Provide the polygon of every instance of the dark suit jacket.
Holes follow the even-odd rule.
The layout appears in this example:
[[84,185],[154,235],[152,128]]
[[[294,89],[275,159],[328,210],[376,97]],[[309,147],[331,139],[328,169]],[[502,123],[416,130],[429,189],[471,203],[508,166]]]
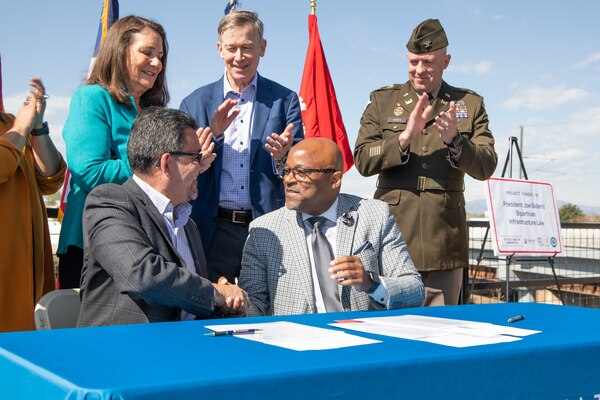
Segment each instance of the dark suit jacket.
[[[303,130],[298,97],[296,93],[275,82],[258,75],[256,97],[254,107],[252,133],[250,148],[250,195],[254,218],[281,207],[285,204],[285,200],[282,183],[273,170],[273,163],[270,154],[265,150],[266,138],[273,133],[281,134],[289,123],[294,123],[293,137],[295,143],[303,139]],[[216,224],[222,167],[223,141],[216,141],[215,151],[218,156],[210,168],[198,177],[198,198],[191,202],[193,206],[192,217],[200,229],[204,248],[208,249]],[[211,118],[219,105],[224,101],[222,76],[218,81],[198,89],[185,98],[180,105],[180,109],[192,116],[202,128],[210,125]]]
[[84,246],[84,266],[82,271],[81,304],[78,326],[111,325],[179,320],[181,309],[204,318],[210,316],[213,310],[214,288],[206,278],[207,268],[198,230],[191,218],[184,227],[195,262],[196,273],[192,273],[184,267],[184,263],[171,241],[168,231],[162,216],[151,201],[131,177],[123,185],[109,184],[100,185],[91,191],[86,201],[83,220]]

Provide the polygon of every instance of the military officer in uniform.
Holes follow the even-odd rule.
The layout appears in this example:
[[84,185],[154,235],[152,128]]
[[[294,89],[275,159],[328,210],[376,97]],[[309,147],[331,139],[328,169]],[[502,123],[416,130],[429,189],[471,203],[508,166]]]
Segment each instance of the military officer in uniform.
[[425,305],[457,304],[461,288],[463,269],[468,264],[468,238],[464,194],[464,173],[483,181],[493,174],[497,164],[497,156],[482,97],[470,90],[453,87],[442,80],[443,71],[449,66],[451,56],[447,53],[448,39],[438,19],[427,19],[415,28],[407,44],[409,81],[403,84],[392,85],[373,91],[363,115],[354,153],[355,165],[363,176],[379,175],[374,197],[388,203],[399,227],[408,244],[409,251],[426,287]]

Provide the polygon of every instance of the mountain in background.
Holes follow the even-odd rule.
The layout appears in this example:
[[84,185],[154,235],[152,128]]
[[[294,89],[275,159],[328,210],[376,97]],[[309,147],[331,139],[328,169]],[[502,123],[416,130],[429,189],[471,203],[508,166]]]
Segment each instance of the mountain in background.
[[[477,199],[470,201],[466,202],[466,210],[468,214],[484,214],[487,210],[487,205],[485,199]],[[600,215],[600,206],[591,206],[576,204],[586,215]],[[557,207],[560,209],[563,205],[569,203],[564,201],[558,200],[557,203]]]

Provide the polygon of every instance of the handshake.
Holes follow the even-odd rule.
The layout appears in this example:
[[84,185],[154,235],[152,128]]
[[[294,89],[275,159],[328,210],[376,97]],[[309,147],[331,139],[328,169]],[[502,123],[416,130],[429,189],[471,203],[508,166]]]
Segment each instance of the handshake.
[[218,279],[218,283],[213,283],[215,290],[215,296],[214,300],[215,310],[223,314],[230,316],[235,316],[237,317],[245,315],[249,306],[249,302],[247,293],[237,285],[232,284],[223,276]]

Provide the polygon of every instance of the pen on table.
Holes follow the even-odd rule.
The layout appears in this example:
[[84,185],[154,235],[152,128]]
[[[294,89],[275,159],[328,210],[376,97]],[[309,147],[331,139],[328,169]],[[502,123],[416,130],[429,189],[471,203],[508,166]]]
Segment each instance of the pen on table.
[[246,334],[254,334],[261,333],[264,331],[261,329],[242,329],[240,330],[215,331],[207,333],[205,333],[204,336],[228,336]]
[[508,319],[508,323],[512,323],[520,321],[525,319],[525,316],[521,315],[517,316],[515,316]]

